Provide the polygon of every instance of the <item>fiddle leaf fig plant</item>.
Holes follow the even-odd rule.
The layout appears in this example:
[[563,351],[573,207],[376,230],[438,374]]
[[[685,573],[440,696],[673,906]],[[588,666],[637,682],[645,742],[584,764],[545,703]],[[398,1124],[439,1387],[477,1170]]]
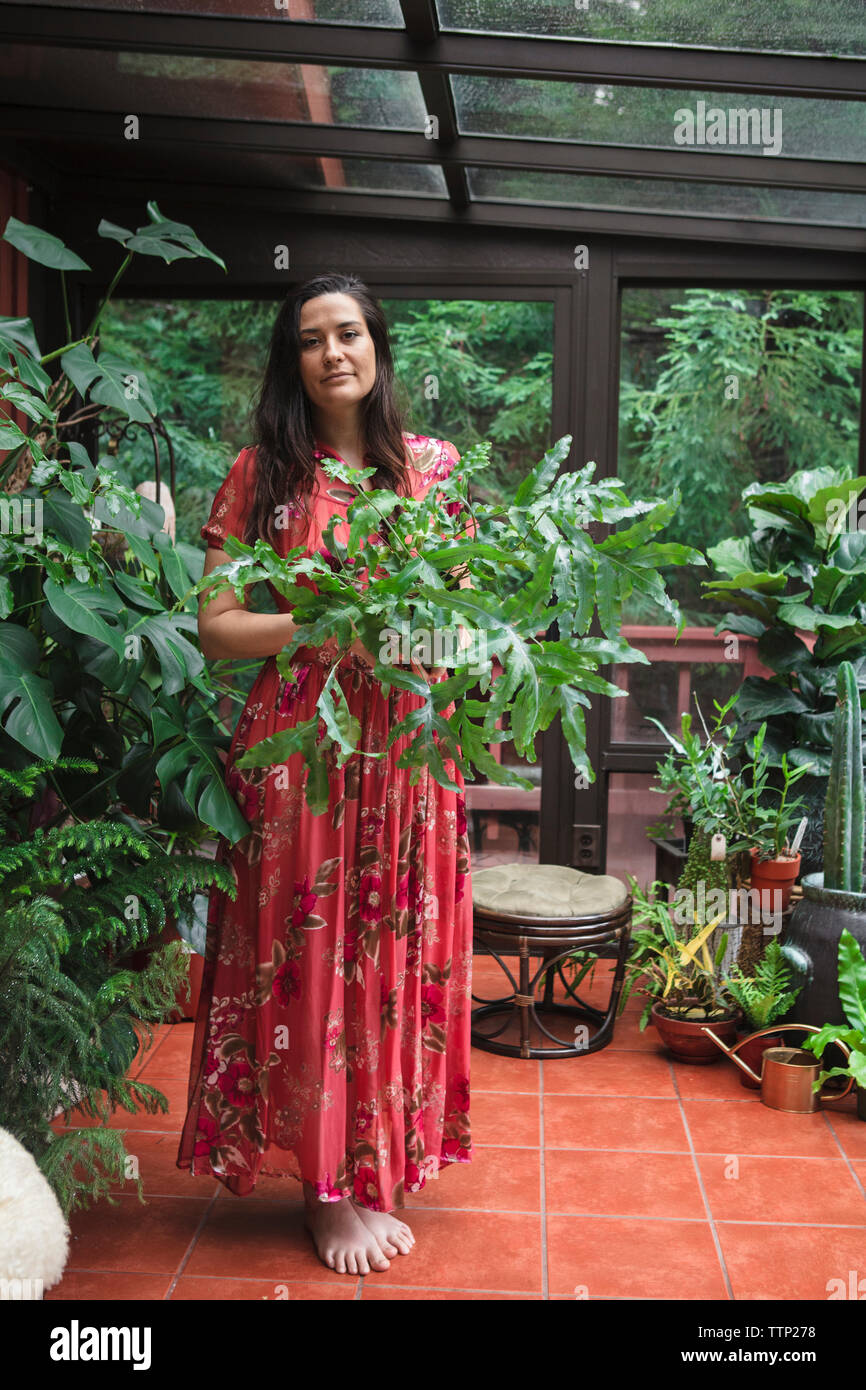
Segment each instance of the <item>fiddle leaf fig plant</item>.
[[811,763],[814,775],[829,775],[838,666],[843,659],[853,662],[861,690],[866,684],[866,519],[860,499],[866,487],[866,476],[850,477],[845,470],[824,466],[795,472],[784,483],[750,484],[741,495],[752,525],[748,536],[726,538],[707,552],[716,574],[703,584],[708,599],[728,606],[715,629],[756,637],[758,659],[773,672],[770,677],[750,676],[742,683],[738,708],[743,719],[742,740],[760,721],[767,720],[766,752],[772,766],[780,767],[783,753],[792,767]]
[[[705,564],[696,549],[655,539],[679,505],[679,494],[661,502],[629,501],[618,478],[595,479],[595,463],[559,474],[572,442],[566,435],[551,447],[506,505],[471,503],[469,486],[474,475],[489,465],[490,441],[468,449],[455,470],[420,498],[406,499],[385,488],[360,493],[347,509],[348,536],[337,536],[338,516],[324,530],[327,553],[310,555],[297,546],[283,559],[262,539],[252,547],[231,536],[224,543],[231,562],[212,571],[195,589],[233,587],[239,599],[247,585],[263,579],[291,603],[298,629],[276,661],[282,676],[291,681],[297,649],[337,641],[339,650],[311,717],[250,747],[236,760],[239,769],[279,764],[299,750],[309,771],[304,794],[314,815],[328,809],[328,769],[341,766],[358,748],[359,728],[349,713],[336,677],[338,659],[357,637],[377,659],[374,674],[387,694],[392,687],[416,693],[423,701],[391,729],[385,750],[363,756],[382,757],[401,736],[409,739],[397,765],[412,768],[416,783],[425,765],[439,785],[459,791],[445,769],[446,756],[471,781],[475,767],[495,782],[527,788],[534,784],[494,758],[487,745],[512,740],[517,753],[535,761],[534,738],[558,715],[574,763],[591,782],[595,778],[587,756],[584,713],[592,694],[623,695],[601,672],[607,664],[648,660],[619,635],[623,603],[635,591],[654,599],[680,631],[684,619],[658,573],[662,565]],[[446,667],[446,678],[432,683],[400,662],[403,634],[410,644],[431,634],[455,634],[461,627],[471,640],[435,663]],[[596,522],[609,529],[602,539],[594,539],[588,527]],[[560,634],[550,641],[545,635],[555,620]],[[467,516],[474,521],[475,535],[465,534]]]

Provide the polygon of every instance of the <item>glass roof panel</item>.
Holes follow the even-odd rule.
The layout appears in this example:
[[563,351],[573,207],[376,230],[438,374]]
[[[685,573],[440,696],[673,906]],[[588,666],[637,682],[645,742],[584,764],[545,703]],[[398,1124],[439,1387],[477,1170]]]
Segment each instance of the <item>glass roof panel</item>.
[[82,177],[140,179],[146,188],[155,178],[177,183],[180,195],[190,183],[257,189],[308,189],[331,193],[344,191],[447,198],[447,186],[440,166],[406,162],[352,158],[324,158],[243,150],[230,158],[224,146],[140,141],[131,157],[129,146],[117,140],[91,140],[51,136],[32,142],[32,149],[59,170]]
[[183,55],[54,48],[35,45],[9,45],[0,52],[0,78],[5,102],[18,105],[52,106],[161,115],[304,122],[419,131],[424,129],[426,109],[416,72],[330,67]]
[[[720,152],[762,155],[764,148],[773,148],[781,156],[860,161],[866,148],[866,102],[767,97],[746,94],[645,88],[618,84],[577,83],[454,74],[451,79],[460,133],[545,138],[574,142],[693,149],[708,153]],[[675,131],[684,128],[683,110],[694,114],[694,142],[676,138]],[[747,119],[736,113],[749,112]]]
[[[329,22],[378,27],[405,28],[398,0],[282,0],[279,8],[275,0],[269,5],[259,0],[86,0],[86,8],[143,13],[178,13],[226,17],[270,19],[275,21],[316,22]],[[32,5],[49,4],[78,9],[83,8],[82,0],[31,0]]]
[[467,175],[472,199],[536,203],[576,208],[796,222],[860,227],[866,225],[866,195],[771,187],[657,179],[579,175],[563,173],[467,167]]
[[[346,176],[346,187],[359,191],[390,193],[408,193],[447,198],[448,192],[443,172],[439,165],[375,159],[344,158],[338,161]],[[329,185],[329,191],[333,191],[333,186]]]
[[574,0],[435,0],[442,28],[546,37],[690,45],[719,49],[862,56],[866,53],[866,4],[861,0],[810,0],[714,0],[710,4],[691,0],[592,0],[582,6]]

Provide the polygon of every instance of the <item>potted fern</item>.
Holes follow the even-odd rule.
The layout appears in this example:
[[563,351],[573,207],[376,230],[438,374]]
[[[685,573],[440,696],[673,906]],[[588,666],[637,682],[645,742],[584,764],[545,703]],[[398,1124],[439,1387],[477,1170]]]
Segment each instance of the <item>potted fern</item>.
[[846,1017],[838,984],[838,956],[841,937],[846,930],[861,946],[866,945],[866,896],[863,869],[864,841],[864,783],[860,694],[855,669],[849,660],[839,665],[836,684],[837,698],[833,729],[831,765],[826,796],[824,822],[824,871],[805,875],[802,880],[803,897],[793,911],[786,938],[789,956],[797,961],[807,976],[798,1005],[798,1014],[802,1021],[816,1025],[845,1023]]
[[[783,1017],[793,1005],[802,987],[793,983],[794,965],[787,959],[784,948],[774,939],[767,947],[763,957],[756,963],[752,975],[747,975],[735,964],[723,981],[727,992],[739,1006],[742,1012],[746,1033],[759,1032]],[[763,1053],[768,1047],[784,1045],[784,1035],[767,1035],[739,1048],[739,1057],[760,1075]],[[759,1089],[758,1084],[741,1071],[740,1075],[741,1085],[751,1089]]]

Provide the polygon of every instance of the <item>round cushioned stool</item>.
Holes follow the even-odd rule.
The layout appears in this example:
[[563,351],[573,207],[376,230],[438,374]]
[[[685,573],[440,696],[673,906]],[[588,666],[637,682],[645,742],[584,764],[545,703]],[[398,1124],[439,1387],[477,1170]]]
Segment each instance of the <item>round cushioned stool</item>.
[[[551,864],[512,863],[472,871],[475,948],[494,957],[511,983],[511,993],[490,1001],[473,994],[471,1041],[474,1047],[499,1054],[532,1058],[575,1056],[602,1049],[611,1041],[623,982],[631,928],[632,899],[624,883],[612,876],[587,874],[573,868]],[[599,957],[616,960],[607,1008],[599,1009],[578,997],[579,982],[569,982],[562,973],[563,962],[581,949]],[[595,1025],[595,1032],[575,1026],[575,1044],[566,1043],[545,1027],[539,1014],[568,1015],[586,1025]],[[516,1013],[520,1020],[520,1045],[497,1040]],[[480,1020],[503,1014],[507,1016],[496,1032],[484,1033],[478,1027]],[[532,1022],[554,1046],[534,1047],[529,1043]],[[559,976],[570,1002],[553,1000],[554,979]],[[517,953],[519,961],[518,981],[501,956]],[[541,966],[530,976],[530,957],[542,956]],[[535,997],[540,976],[544,976],[543,998]]]

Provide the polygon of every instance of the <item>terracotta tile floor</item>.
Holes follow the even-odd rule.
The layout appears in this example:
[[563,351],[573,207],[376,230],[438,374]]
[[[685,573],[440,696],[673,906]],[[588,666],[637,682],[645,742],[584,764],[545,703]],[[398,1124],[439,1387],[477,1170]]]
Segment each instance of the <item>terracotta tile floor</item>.
[[[114,1124],[130,1131],[126,1150],[137,1157],[147,1201],[119,1189],[117,1207],[104,1202],[71,1218],[72,1238],[66,1275],[46,1299],[162,1300],[367,1299],[535,1299],[827,1300],[827,1281],[866,1268],[866,1130],[848,1099],[814,1115],[796,1116],[766,1109],[725,1059],[705,1068],[671,1062],[651,1028],[638,1032],[639,1005],[630,1003],[608,1048],[597,1054],[541,1062],[473,1051],[471,1076],[474,1161],[448,1170],[421,1193],[407,1197],[406,1213],[418,1240],[411,1255],[393,1260],[389,1271],[360,1278],[333,1274],[320,1263],[303,1228],[299,1186],[267,1178],[248,1199],[235,1198],[213,1180],[191,1177],[175,1167],[178,1130],[183,1122],[192,1023],[164,1027],[134,1069],[170,1098],[166,1115],[115,1115]],[[489,958],[476,958],[475,991],[489,996],[497,968]]]

